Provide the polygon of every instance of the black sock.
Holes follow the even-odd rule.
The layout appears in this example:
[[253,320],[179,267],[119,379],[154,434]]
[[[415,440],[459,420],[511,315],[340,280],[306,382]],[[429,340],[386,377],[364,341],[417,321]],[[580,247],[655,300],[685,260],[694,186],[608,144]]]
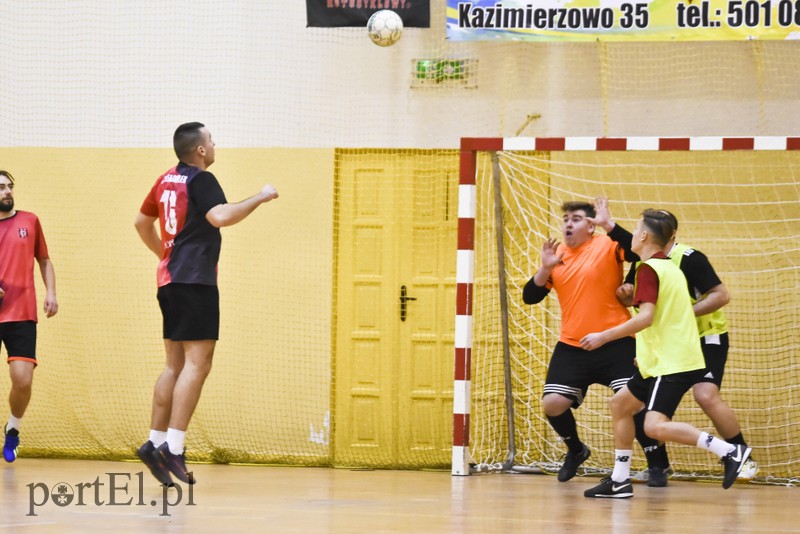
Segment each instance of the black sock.
[[733,444],[739,444],[744,446],[747,447],[747,443],[745,441],[741,432],[735,436],[730,438],[726,438],[725,441],[726,441]]
[[644,430],[644,421],[647,410],[644,409],[633,416],[637,441],[639,442],[645,454],[647,460],[648,468],[656,468],[665,469],[669,467],[669,459],[667,453],[665,444],[661,443],[647,435]]
[[[742,433],[740,432],[738,435],[726,440],[730,443],[735,444],[740,444],[745,447],[749,447],[748,446],[744,438]],[[748,459],[753,460],[754,456],[752,452],[751,453]]]
[[567,409],[565,412],[557,416],[546,416],[552,427],[563,440],[569,451],[576,454],[582,450],[583,444],[579,438],[577,432],[577,427],[575,419],[571,409]]
[[667,453],[666,444],[662,442],[663,443],[659,443],[658,447],[656,450],[656,456],[655,463],[663,469],[666,469],[670,467],[670,463],[669,458]]

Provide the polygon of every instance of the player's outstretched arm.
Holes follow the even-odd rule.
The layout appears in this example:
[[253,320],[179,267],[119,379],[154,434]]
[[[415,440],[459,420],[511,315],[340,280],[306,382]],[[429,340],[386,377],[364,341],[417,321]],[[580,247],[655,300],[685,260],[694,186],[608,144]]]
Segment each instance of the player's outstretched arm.
[[639,257],[631,251],[632,235],[630,232],[616,224],[610,213],[609,205],[609,201],[607,197],[597,197],[595,200],[596,216],[593,218],[586,217],[589,222],[605,230],[609,238],[617,242],[624,252],[624,260],[631,262],[639,261]]
[[214,226],[219,228],[236,224],[248,216],[259,206],[274,199],[278,198],[278,193],[274,186],[270,185],[265,185],[259,193],[237,203],[229,203],[217,205],[209,210],[206,215],[206,219]]
[[558,249],[560,243],[555,239],[549,238],[544,243],[542,247],[541,262],[541,266],[534,276],[534,282],[539,286],[545,286],[548,278],[554,269],[561,261],[565,253],[564,249],[559,252]]
[[558,252],[559,241],[549,238],[544,243],[542,247],[541,261],[542,263],[540,267],[531,279],[525,285],[523,291],[523,301],[527,304],[535,304],[543,300],[550,291],[546,286],[549,277],[553,270],[561,261],[564,255],[565,251]]
[[586,217],[586,220],[591,223],[604,229],[607,233],[613,230],[615,226],[615,222],[611,216],[608,204],[608,197],[597,197],[594,202],[596,214],[595,217]]
[[583,337],[580,342],[581,346],[584,350],[593,350],[598,348],[611,341],[633,335],[643,330],[652,324],[655,313],[655,304],[647,302],[643,302],[640,306],[638,314],[622,324],[599,333],[590,333]]

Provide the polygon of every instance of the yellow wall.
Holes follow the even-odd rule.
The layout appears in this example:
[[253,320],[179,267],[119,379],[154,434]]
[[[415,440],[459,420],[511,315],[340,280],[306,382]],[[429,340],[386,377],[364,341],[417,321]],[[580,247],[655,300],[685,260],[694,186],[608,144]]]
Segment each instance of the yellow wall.
[[[16,175],[16,208],[35,212],[41,219],[56,272],[60,312],[52,319],[39,318],[39,366],[35,376],[33,400],[23,423],[21,454],[127,457],[148,435],[152,386],[163,365],[160,317],[155,296],[156,259],[139,240],[132,224],[141,202],[157,177],[176,161],[170,149],[96,149],[0,148],[0,166]],[[329,454],[326,424],[330,408],[330,356],[333,172],[332,149],[217,149],[217,163],[210,169],[219,179],[230,202],[255,194],[265,182],[275,184],[281,196],[236,226],[223,229],[223,248],[219,268],[222,322],[214,365],[186,440],[190,458],[226,461],[325,463]],[[8,391],[9,379],[6,372],[0,373],[0,391]],[[43,288],[37,271],[40,304]]]

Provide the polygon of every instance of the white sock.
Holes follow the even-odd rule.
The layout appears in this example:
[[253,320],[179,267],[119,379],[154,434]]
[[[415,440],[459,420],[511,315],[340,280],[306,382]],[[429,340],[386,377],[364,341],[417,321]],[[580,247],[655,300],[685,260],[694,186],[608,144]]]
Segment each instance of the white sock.
[[168,428],[166,437],[166,441],[168,445],[170,452],[177,455],[182,454],[184,451],[185,431],[178,430],[173,428]]
[[713,436],[705,432],[701,432],[701,433],[696,446],[701,449],[708,450],[715,454],[721,458],[734,451],[736,446]]
[[13,428],[19,430],[21,426],[21,422],[22,418],[18,418],[12,415],[10,415],[9,420],[7,425],[7,429],[11,429]]
[[149,439],[155,447],[158,447],[164,443],[167,439],[167,431],[162,431],[151,429],[150,432]]
[[611,479],[616,482],[623,482],[629,478],[630,478],[630,469],[632,453],[632,450],[623,450],[615,449],[615,460],[614,469],[611,476]]

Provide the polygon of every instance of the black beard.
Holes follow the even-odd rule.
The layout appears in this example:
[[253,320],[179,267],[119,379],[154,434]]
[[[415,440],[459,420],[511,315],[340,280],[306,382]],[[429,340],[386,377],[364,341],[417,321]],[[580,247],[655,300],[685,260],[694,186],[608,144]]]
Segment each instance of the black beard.
[[8,200],[4,200],[0,201],[0,212],[3,212],[8,213],[14,210],[14,200],[12,199],[6,199]]

